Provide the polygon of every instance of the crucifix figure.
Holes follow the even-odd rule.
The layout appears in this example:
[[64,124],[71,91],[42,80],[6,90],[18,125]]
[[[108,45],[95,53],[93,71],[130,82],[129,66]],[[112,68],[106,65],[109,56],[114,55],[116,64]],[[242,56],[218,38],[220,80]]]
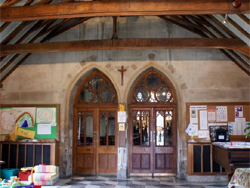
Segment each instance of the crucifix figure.
[[127,68],[124,68],[124,66],[121,66],[121,69],[118,69],[119,72],[121,72],[121,86],[123,86],[123,76],[125,71],[127,71]]

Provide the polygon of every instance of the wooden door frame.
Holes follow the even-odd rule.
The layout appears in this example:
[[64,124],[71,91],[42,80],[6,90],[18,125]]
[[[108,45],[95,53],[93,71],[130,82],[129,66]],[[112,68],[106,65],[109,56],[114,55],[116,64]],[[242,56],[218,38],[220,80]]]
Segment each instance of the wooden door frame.
[[[73,111],[73,156],[72,154],[73,162],[73,174],[76,173],[76,158],[77,149],[76,151],[77,145],[77,137],[76,139],[77,133],[77,124],[78,122],[77,115],[79,111],[92,111],[93,113],[93,135],[96,130],[97,133],[96,138],[97,136],[97,141],[94,141],[94,137],[93,140],[93,154],[94,156],[97,160],[94,161],[94,167],[95,171],[93,174],[97,175],[99,172],[98,163],[99,165],[99,160],[97,148],[99,147],[99,137],[100,133],[99,126],[98,126],[100,122],[99,121],[99,112],[102,111],[112,111],[117,112],[118,110],[118,105],[110,104],[112,105],[99,105],[101,106],[93,105],[86,106],[80,105],[75,105]],[[118,130],[117,115],[116,113],[115,132],[115,140],[116,160],[118,161],[118,155],[117,151],[119,138]]]
[[[174,153],[173,151],[174,157],[174,173],[177,174],[177,150],[178,152],[177,143],[177,116],[177,107],[176,103],[166,104],[160,104],[152,103],[144,104],[146,103],[143,104],[133,104],[129,105],[129,109],[128,134],[128,174],[129,176],[132,172],[132,157],[133,137],[133,131],[132,127],[133,123],[133,111],[136,110],[150,110],[150,125],[151,127],[154,123],[155,124],[154,120],[154,115],[155,109],[173,110],[173,127],[174,125],[173,134],[173,143]],[[151,163],[151,170],[150,174],[154,175],[155,165],[154,159],[154,155],[155,151],[154,150],[155,146],[149,146],[154,148],[151,151],[150,161]],[[150,127],[150,131],[149,135],[150,139],[150,145],[151,143],[152,136],[151,133],[152,129]]]

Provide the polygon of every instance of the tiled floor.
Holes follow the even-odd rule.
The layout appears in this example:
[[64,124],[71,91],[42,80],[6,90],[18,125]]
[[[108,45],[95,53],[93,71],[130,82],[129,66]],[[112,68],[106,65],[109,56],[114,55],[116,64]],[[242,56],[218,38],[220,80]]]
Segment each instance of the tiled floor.
[[87,176],[85,177],[75,176],[70,179],[62,179],[54,186],[46,186],[46,188],[50,187],[51,188],[56,188],[60,187],[65,188],[130,188],[128,187],[135,188],[155,188],[159,187],[166,188],[227,188],[227,182],[202,182],[204,183],[198,182],[190,182],[176,178],[172,177],[132,177],[124,179],[117,179],[119,178],[108,176],[110,177],[104,176]]

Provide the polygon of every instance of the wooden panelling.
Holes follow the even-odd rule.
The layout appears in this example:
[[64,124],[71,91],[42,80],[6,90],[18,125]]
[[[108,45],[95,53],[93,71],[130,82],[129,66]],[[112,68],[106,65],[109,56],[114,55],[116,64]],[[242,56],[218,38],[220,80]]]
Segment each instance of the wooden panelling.
[[116,154],[108,154],[108,168],[111,169],[116,169],[117,165],[117,159]]
[[59,163],[59,159],[58,155],[59,155],[58,145],[56,141],[54,142],[7,142],[5,141],[0,143],[0,157],[4,162],[5,160],[5,164],[1,165],[1,168],[21,168],[27,166],[33,166],[41,164],[53,165],[57,165],[57,167]]
[[78,153],[76,156],[76,159],[78,162],[77,168],[84,168],[84,167],[85,162],[84,164],[85,159],[84,161],[85,157],[84,156],[86,155]]
[[99,154],[99,169],[107,169],[108,167],[108,154]]
[[133,154],[132,157],[132,168],[135,169],[140,169],[140,154]]
[[95,159],[93,154],[85,154],[84,161],[83,163],[85,168],[88,169],[93,169],[94,167],[94,161]]
[[173,169],[174,164],[173,155],[174,154],[166,154],[165,157],[165,168],[168,169]]
[[[211,142],[210,144],[206,143],[188,143],[188,160],[187,158],[188,164],[188,174],[191,175],[223,175],[225,174],[225,170],[216,162],[213,159],[213,148]],[[218,153],[214,154],[219,156],[222,155]]]
[[141,154],[141,168],[144,169],[150,169],[150,155],[148,154]]
[[164,169],[165,167],[165,155],[163,154],[156,154],[155,157],[155,169]]

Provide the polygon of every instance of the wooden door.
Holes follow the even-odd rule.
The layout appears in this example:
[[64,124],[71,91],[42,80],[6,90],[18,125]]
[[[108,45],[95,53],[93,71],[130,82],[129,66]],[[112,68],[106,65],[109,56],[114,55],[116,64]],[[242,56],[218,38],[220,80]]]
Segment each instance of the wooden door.
[[90,110],[82,109],[75,109],[74,112],[74,139],[73,143],[74,143],[73,149],[74,157],[74,172],[77,173],[84,173],[95,174],[96,172],[96,162],[95,158],[96,154],[96,126],[97,122],[95,117],[97,115],[94,109]]
[[129,173],[150,173],[153,175],[159,173],[176,173],[176,138],[175,134],[176,130],[175,119],[175,109],[171,108],[132,108],[130,111],[130,115],[131,119],[129,129],[130,141],[129,168]]
[[153,173],[169,173],[176,174],[176,133],[176,126],[175,109],[173,108],[155,108],[153,109],[154,113],[153,118],[154,118],[153,123],[154,136],[153,151],[154,164]]
[[108,173],[117,173],[117,128],[116,119],[117,109],[111,109],[91,108],[86,109],[75,109],[75,124],[77,128],[74,129],[74,173],[85,173],[89,174]]
[[117,134],[117,120],[116,115],[117,117],[117,111],[113,110],[114,111],[108,110],[103,110],[99,111],[99,127],[98,125],[99,131],[98,129],[99,136],[99,140],[97,144],[97,155],[96,157],[98,161],[97,164],[98,164],[97,169],[97,173],[116,173],[117,171]]

